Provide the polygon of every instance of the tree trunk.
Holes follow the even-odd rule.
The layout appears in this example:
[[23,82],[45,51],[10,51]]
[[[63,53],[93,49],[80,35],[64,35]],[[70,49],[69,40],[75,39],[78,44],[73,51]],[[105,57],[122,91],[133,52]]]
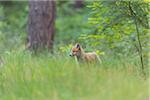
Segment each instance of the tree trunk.
[[31,51],[32,50],[36,51],[40,49],[46,48],[52,51],[53,46],[54,36],[55,28],[54,30],[55,20],[55,14],[56,10],[55,5],[55,1],[51,0],[42,1],[38,0],[36,1],[30,0],[29,3],[29,12],[28,29],[28,47]]
[[75,8],[83,8],[84,4],[83,5],[83,0],[75,0],[75,6],[74,4]]

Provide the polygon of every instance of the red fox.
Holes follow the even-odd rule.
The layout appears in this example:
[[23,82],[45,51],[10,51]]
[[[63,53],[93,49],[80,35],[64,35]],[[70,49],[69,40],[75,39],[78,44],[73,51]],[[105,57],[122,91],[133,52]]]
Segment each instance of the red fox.
[[100,62],[101,64],[101,59],[99,57],[96,53],[97,52],[93,52],[85,53],[83,49],[79,43],[78,43],[73,47],[72,47],[71,51],[70,56],[75,56],[76,57],[78,62],[82,61],[85,62],[89,63],[96,62]]

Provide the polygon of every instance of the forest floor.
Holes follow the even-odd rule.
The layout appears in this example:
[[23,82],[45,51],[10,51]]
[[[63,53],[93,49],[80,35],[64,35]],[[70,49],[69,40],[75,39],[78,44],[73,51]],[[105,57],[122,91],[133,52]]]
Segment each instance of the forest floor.
[[24,100],[24,99],[28,100],[32,99],[39,100],[78,100],[149,100],[148,85],[148,79],[143,79],[140,74],[136,69],[136,65],[128,63],[122,64],[113,64],[113,61],[106,64],[104,60],[104,63],[100,65],[86,67],[88,66],[84,65],[77,67],[74,59],[67,57],[60,57],[58,56],[54,57],[50,55],[31,56],[29,53],[15,52],[13,53],[6,53],[3,57],[3,62],[0,68],[0,100]]

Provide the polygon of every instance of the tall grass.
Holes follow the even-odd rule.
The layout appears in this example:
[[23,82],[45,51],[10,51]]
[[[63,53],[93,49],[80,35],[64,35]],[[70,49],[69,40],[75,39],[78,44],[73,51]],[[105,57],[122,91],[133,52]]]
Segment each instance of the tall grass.
[[2,58],[3,60],[3,64],[0,68],[0,99],[3,100],[31,100],[29,99],[38,100],[77,100],[148,100],[148,79],[145,80],[141,77],[137,68],[139,64],[132,62],[127,62],[128,60],[124,58],[119,60],[117,59],[103,59],[103,63],[101,65],[93,66],[89,66],[83,65],[79,67],[76,64],[73,58],[57,55],[43,54],[36,56],[31,55],[29,52],[17,52],[13,51],[8,53],[3,54]]

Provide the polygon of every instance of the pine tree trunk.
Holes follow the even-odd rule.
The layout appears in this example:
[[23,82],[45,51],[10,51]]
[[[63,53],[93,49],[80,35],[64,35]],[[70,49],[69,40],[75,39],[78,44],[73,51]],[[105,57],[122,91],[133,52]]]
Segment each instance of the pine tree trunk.
[[36,51],[40,49],[46,48],[52,51],[54,38],[55,28],[54,30],[55,22],[55,14],[56,10],[55,5],[55,1],[50,0],[44,1],[39,0],[35,1],[31,0],[29,2],[29,12],[28,29],[28,48],[32,50]]

